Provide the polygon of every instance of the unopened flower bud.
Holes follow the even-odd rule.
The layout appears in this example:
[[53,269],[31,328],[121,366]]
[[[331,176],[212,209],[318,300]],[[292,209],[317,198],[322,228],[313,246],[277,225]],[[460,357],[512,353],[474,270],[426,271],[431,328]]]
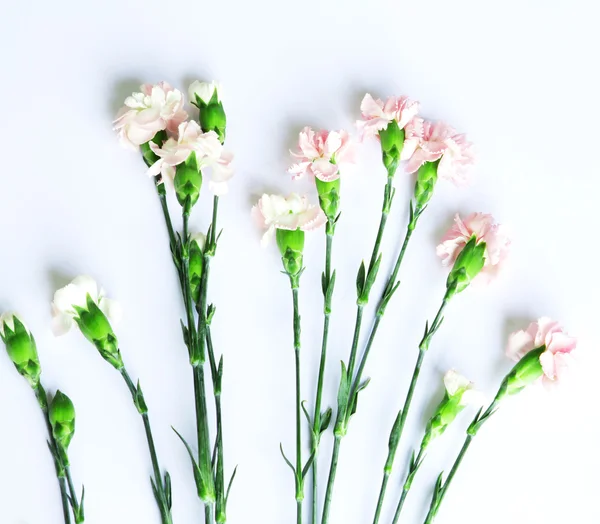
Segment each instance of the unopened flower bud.
[[381,143],[383,163],[390,177],[394,175],[400,162],[400,158],[404,144],[405,134],[405,130],[400,128],[396,120],[392,120],[388,124],[386,128],[379,131],[379,135]]
[[122,368],[123,364],[118,346],[118,342],[109,319],[118,322],[122,314],[120,306],[114,301],[105,298],[94,280],[86,276],[79,276],[69,284],[55,293],[52,305],[53,309],[53,333],[58,336],[68,332],[74,323],[79,327],[83,335],[96,346],[102,357],[118,369]]
[[196,304],[199,300],[201,280],[203,265],[203,252],[206,241],[206,236],[202,233],[195,233],[191,238],[189,252],[189,277],[193,300]]
[[482,405],[482,396],[474,389],[473,385],[470,381],[453,370],[449,370],[444,376],[445,394],[443,399],[438,406],[435,413],[429,421],[427,425],[426,434],[424,441],[426,447],[431,440],[443,434],[447,428],[464,408],[469,405]]
[[478,243],[474,235],[467,243],[456,259],[447,280],[448,299],[467,288],[473,279],[477,276],[484,266],[485,262],[486,243],[482,241]]
[[340,178],[326,182],[315,177],[315,182],[319,197],[319,203],[321,208],[327,217],[329,221],[334,221],[339,212],[340,198]]
[[19,373],[28,380],[31,386],[35,388],[39,382],[41,372],[41,368],[37,352],[35,341],[32,335],[19,317],[13,313],[5,313],[0,318],[0,335],[6,346],[7,352]]
[[277,229],[276,234],[277,244],[279,248],[286,273],[292,276],[297,276],[302,269],[303,263],[303,253],[305,233],[300,229],[293,230]]
[[75,432],[75,409],[71,400],[64,394],[60,391],[57,391],[49,407],[49,416],[52,429],[53,435],[59,447],[66,452]]
[[201,127],[204,132],[215,131],[223,144],[226,133],[226,115],[221,100],[221,88],[219,84],[215,82],[210,83],[195,81],[190,86],[189,91],[191,102],[199,108],[199,122]]
[[190,209],[198,200],[203,180],[201,171],[198,165],[195,152],[191,152],[186,161],[176,166],[176,173],[174,179],[175,190],[178,202],[183,206],[189,205]]
[[432,196],[438,177],[437,173],[439,161],[435,161],[433,162],[425,162],[418,170],[414,194],[417,205],[422,208],[428,203]]

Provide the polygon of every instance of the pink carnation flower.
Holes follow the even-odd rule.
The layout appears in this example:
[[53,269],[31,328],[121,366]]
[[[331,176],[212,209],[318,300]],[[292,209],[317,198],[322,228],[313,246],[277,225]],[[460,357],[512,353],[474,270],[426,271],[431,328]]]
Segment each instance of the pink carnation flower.
[[274,235],[276,229],[294,230],[299,229],[303,231],[313,230],[326,224],[327,218],[320,207],[309,204],[308,199],[293,192],[286,198],[279,195],[270,195],[264,194],[252,209],[252,215],[262,229],[267,229],[260,242],[264,247]]
[[376,100],[367,92],[361,103],[362,120],[357,121],[357,125],[361,138],[378,135],[378,132],[386,128],[391,121],[396,121],[401,130],[417,115],[419,108],[419,103],[412,101],[406,96],[394,97],[389,97],[385,103],[380,99]]
[[165,82],[154,85],[144,83],[140,88],[142,92],[137,92],[126,98],[125,105],[119,112],[114,122],[114,128],[118,133],[122,144],[128,147],[136,149],[141,145],[151,140],[160,131],[165,129],[174,133],[181,122],[187,119],[187,113],[183,110],[184,98],[182,93]]
[[472,213],[463,221],[458,214],[455,215],[454,224],[443,237],[441,242],[436,249],[437,255],[441,258],[444,265],[451,266],[471,237],[475,236],[478,243],[484,241],[486,245],[484,266],[479,275],[481,280],[488,281],[493,280],[508,254],[510,242],[502,226],[495,223],[492,215],[480,213]]
[[194,121],[187,121],[179,124],[177,139],[171,137],[161,146],[152,142],[149,147],[160,158],[148,170],[148,176],[162,175],[163,179],[173,181],[176,171],[176,166],[186,161],[191,153],[195,151],[197,164],[200,169],[205,167],[210,168],[210,176],[209,187],[217,195],[222,195],[228,192],[227,182],[233,175],[233,170],[230,164],[234,156],[224,149],[217,135],[214,131],[203,133],[198,123]]
[[339,178],[340,172],[355,162],[353,146],[346,131],[331,131],[323,130],[315,132],[311,127],[305,127],[299,134],[298,152],[291,151],[291,155],[300,161],[291,167],[288,171],[293,174],[293,178],[298,178],[308,173],[325,182],[329,182]]
[[569,336],[558,323],[546,317],[542,317],[536,322],[532,322],[527,329],[514,332],[509,337],[506,353],[509,358],[518,361],[529,352],[542,346],[546,348],[539,358],[543,370],[542,383],[548,388],[552,388],[568,377],[569,370],[573,365],[577,346],[576,338]]
[[472,143],[468,142],[464,134],[458,134],[453,128],[442,122],[432,123],[426,120],[423,124],[421,140],[408,159],[405,169],[407,173],[414,173],[425,163],[439,160],[438,170],[437,172],[440,178],[448,180],[456,184],[464,183],[466,179],[466,170],[474,161],[474,155]]

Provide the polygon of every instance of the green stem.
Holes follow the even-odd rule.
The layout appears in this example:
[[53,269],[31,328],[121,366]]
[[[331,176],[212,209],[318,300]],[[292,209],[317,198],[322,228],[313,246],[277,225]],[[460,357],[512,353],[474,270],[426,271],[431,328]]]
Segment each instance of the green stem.
[[437,514],[440,505],[444,498],[448,488],[452,481],[468,449],[474,436],[475,435],[467,435],[464,443],[442,488],[437,502],[433,503],[432,504],[426,517],[424,524],[431,524],[434,520]]
[[161,207],[165,221],[169,238],[169,242],[172,254],[175,255],[177,243],[175,234],[166,199],[166,192],[164,187],[164,183],[158,184],[155,182],[158,196],[160,201]]
[[72,479],[70,468],[69,466],[65,466],[65,475],[67,480],[69,492],[71,498],[72,504],[72,508],[74,515],[75,523],[79,524],[84,521],[80,517],[80,509],[79,502],[77,496],[77,492],[74,486]]
[[302,473],[303,468],[302,457],[302,436],[301,413],[301,382],[300,351],[301,347],[300,332],[301,328],[300,319],[298,293],[298,277],[289,275],[292,288],[293,302],[293,321],[294,343],[295,365],[295,386],[296,394],[295,399],[296,431],[296,462],[295,466],[296,486],[297,516],[297,523],[302,524],[302,503],[304,495]]
[[154,484],[156,492],[155,494],[161,515],[162,524],[172,524],[172,519],[168,499],[163,482],[150,423],[147,411],[141,409],[138,400],[140,392],[131,379],[126,369],[123,367],[120,372],[132,396],[135,405],[142,418],[146,435],[154,476]]
[[426,448],[422,444],[416,459],[412,463],[405,482],[394,516],[392,524],[397,524],[405,501],[412,484],[412,481],[424,458]]
[[402,435],[405,424],[411,405],[415,389],[418,381],[423,360],[431,339],[441,324],[444,311],[447,305],[449,299],[447,294],[446,294],[431,326],[427,325],[424,336],[419,345],[419,352],[405,401],[401,411],[400,420],[395,432],[396,437],[394,444],[389,447],[388,454],[384,468],[384,480],[380,489],[373,523],[377,524],[379,520],[381,510],[386,493],[387,483],[386,478],[391,474],[396,452],[401,440]]
[[59,455],[57,445],[53,433],[49,415],[46,391],[40,381],[34,390],[44,417],[49,438],[48,442],[51,449],[55,466],[56,475],[58,480],[61,494],[61,501],[63,512],[63,517],[65,524],[71,524],[70,508],[68,499],[64,468],[58,459]]
[[[393,199],[393,173],[388,174],[386,185],[384,189],[384,195],[380,221],[366,276],[367,281],[372,277],[371,287],[377,275],[372,275],[378,259],[382,240]],[[347,368],[348,376],[352,379],[355,365],[362,322],[364,306],[368,304],[370,286],[363,295],[363,289],[358,289],[357,312],[352,345]],[[326,524],[329,517],[331,500],[335,481],[341,436],[336,436],[328,480],[321,524]],[[359,365],[358,378],[360,379],[370,348],[379,324],[380,314],[371,332],[368,345]],[[355,380],[352,385],[349,399],[353,399],[352,391],[355,391],[360,382]],[[348,411],[348,405],[345,410]]]
[[336,435],[335,437],[331,460],[330,468],[323,510],[321,524],[328,524],[329,518],[331,503],[337,470],[339,454],[341,442],[341,437]]
[[216,520],[217,524],[222,524],[226,522],[225,493],[224,468],[223,433],[222,416],[221,391],[221,380],[220,371],[217,365],[211,334],[210,325],[207,328],[207,347],[213,383],[213,387],[215,402],[217,431],[216,436],[217,461],[216,476],[216,494],[217,498],[216,511]]
[[312,449],[313,456],[312,471],[312,523],[317,524],[318,500],[318,467],[317,463],[320,440],[321,413],[322,395],[326,362],[328,340],[331,309],[331,291],[328,286],[332,285],[331,267],[333,232],[326,234],[326,251],[324,281],[324,318],[322,344],[317,385],[316,397],[313,420]]

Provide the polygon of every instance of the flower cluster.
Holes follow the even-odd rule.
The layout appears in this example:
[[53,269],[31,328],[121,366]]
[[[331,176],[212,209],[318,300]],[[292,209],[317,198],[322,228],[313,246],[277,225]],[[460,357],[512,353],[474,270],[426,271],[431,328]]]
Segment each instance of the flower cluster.
[[[118,133],[122,143],[130,148],[147,150],[144,156],[149,166],[148,175],[158,177],[162,181],[166,180],[174,184],[181,202],[189,196],[195,201],[200,190],[202,170],[206,169],[210,175],[209,188],[217,195],[222,195],[228,192],[228,182],[233,175],[232,163],[233,155],[223,148],[225,120],[218,85],[196,82],[190,86],[190,93],[193,98],[193,103],[199,107],[204,104],[200,112],[200,123],[188,119],[188,114],[183,108],[185,103],[184,96],[179,90],[172,88],[166,81],[155,85],[143,84],[140,92],[134,93],[125,100],[125,106],[120,111],[114,123],[114,128]],[[181,180],[177,181],[178,166],[181,166]],[[219,119],[216,114],[223,115]],[[212,103],[213,98],[217,101]]]

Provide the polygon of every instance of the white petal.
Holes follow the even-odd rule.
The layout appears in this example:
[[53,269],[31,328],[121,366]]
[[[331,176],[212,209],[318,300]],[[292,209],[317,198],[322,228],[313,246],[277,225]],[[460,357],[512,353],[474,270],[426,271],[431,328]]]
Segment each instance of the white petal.
[[110,321],[112,324],[117,325],[122,320],[123,314],[123,309],[120,303],[112,299],[102,298],[99,303],[99,307]]
[[51,328],[54,336],[61,336],[65,334],[70,331],[73,326],[74,322],[71,316],[64,313],[58,312],[52,319]]

